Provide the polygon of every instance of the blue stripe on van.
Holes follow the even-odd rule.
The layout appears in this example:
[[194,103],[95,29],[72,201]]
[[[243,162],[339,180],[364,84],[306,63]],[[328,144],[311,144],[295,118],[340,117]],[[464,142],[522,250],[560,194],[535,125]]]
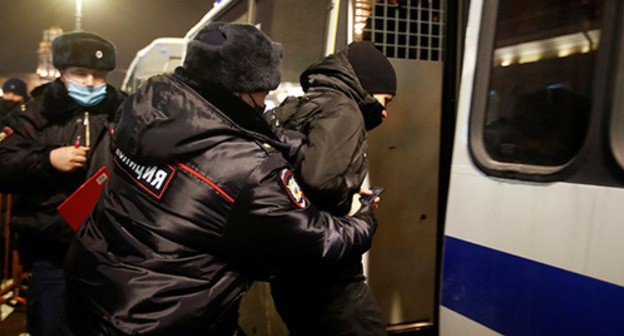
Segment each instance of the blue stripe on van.
[[442,305],[504,335],[624,335],[624,287],[616,285],[495,250],[454,238],[445,236],[442,294],[441,301]]

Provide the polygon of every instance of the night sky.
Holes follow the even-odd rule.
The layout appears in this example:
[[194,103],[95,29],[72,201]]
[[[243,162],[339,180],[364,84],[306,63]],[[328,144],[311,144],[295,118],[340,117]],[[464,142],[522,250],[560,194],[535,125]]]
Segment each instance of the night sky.
[[[117,68],[108,78],[113,85],[120,86],[126,70],[137,51],[149,44],[154,39],[160,37],[181,37],[203,17],[213,6],[213,0],[83,0],[82,29],[94,32],[112,41],[117,46]],[[75,0],[2,0],[0,11],[0,77],[34,73],[37,66],[37,47],[43,36],[43,30],[55,26],[62,28],[65,32],[73,30],[75,26]]]

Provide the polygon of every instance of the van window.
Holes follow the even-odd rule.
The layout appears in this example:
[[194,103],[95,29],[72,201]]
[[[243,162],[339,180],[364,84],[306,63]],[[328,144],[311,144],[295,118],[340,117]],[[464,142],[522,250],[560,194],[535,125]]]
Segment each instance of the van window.
[[587,134],[592,96],[592,89],[597,53],[600,43],[603,1],[567,0],[499,0],[492,19],[484,18],[482,30],[488,34],[479,47],[486,59],[477,59],[477,70],[481,83],[475,83],[470,130],[471,149],[477,161],[487,168],[538,174],[550,174],[562,169],[574,158],[583,144]]

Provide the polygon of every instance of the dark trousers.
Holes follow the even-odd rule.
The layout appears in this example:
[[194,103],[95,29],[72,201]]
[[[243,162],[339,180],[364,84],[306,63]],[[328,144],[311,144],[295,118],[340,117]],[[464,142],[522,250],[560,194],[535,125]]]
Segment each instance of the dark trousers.
[[280,280],[271,282],[271,289],[277,310],[289,329],[291,336],[323,335],[328,336],[375,336],[386,335],[384,322],[373,295],[368,286],[362,281],[346,283],[322,285],[292,281],[286,282]]
[[31,273],[28,281],[27,302],[27,329],[31,336],[56,336],[61,335],[64,307],[65,285],[65,281],[63,269],[48,262],[43,260],[35,260],[30,268]]

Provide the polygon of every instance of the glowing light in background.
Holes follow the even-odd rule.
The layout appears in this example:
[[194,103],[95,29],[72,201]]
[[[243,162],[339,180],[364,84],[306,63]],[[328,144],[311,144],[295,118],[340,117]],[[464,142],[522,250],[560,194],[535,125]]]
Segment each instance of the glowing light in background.
[[356,0],[354,4],[355,14],[355,21],[353,25],[354,33],[357,35],[362,35],[364,29],[366,25],[366,21],[371,14],[372,11],[370,2],[367,0]]
[[75,16],[75,30],[77,31],[81,30],[82,12],[82,0],[75,0],[76,7],[74,8],[76,9]]
[[514,64],[523,64],[535,62],[545,59],[549,59],[557,57],[562,58],[581,53],[587,53],[598,48],[600,37],[600,30],[590,30],[590,31],[558,36],[551,38],[522,43],[496,49],[494,55],[494,61],[495,65],[505,67]]

